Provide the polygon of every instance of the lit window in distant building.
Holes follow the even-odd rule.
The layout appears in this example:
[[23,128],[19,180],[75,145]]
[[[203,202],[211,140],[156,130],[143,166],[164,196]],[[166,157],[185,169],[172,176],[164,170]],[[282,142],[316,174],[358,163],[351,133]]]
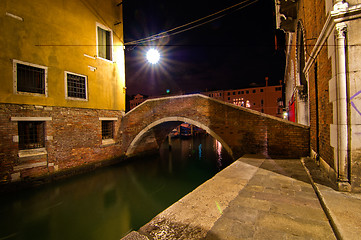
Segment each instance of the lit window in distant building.
[[248,99],[246,102],[246,107],[249,108],[251,107],[250,101]]
[[46,85],[47,67],[45,67],[33,64],[18,61],[14,59],[14,71],[16,83],[16,92],[23,92],[39,94],[46,94]]
[[66,72],[65,73],[66,80],[67,98],[86,99],[87,99],[87,77],[82,75]]
[[98,25],[97,28],[97,41],[98,57],[103,58],[108,60],[112,60],[112,32],[104,27],[102,27]]
[[45,122],[41,121],[19,121],[18,124],[19,145],[19,149],[22,150],[28,149],[43,148],[45,145],[45,141],[44,128]]
[[228,100],[230,100],[230,97],[228,97]]
[[233,95],[235,95],[235,92],[233,92]]
[[227,94],[229,97],[230,93],[230,92],[228,92]]

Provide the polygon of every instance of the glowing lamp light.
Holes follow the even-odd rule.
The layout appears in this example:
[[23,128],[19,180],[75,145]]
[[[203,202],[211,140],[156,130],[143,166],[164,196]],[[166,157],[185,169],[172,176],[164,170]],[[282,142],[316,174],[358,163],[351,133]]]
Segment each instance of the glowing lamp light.
[[160,57],[160,56],[159,52],[155,49],[151,49],[147,52],[146,57],[149,63],[154,64],[155,64],[159,61]]

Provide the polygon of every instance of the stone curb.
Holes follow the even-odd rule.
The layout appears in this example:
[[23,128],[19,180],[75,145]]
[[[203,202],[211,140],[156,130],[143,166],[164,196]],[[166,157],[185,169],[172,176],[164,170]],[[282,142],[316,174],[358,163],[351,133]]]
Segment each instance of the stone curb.
[[337,223],[336,224],[337,221],[333,215],[331,210],[327,207],[325,199],[317,185],[314,181],[311,174],[309,170],[306,166],[304,160],[304,158],[301,158],[301,162],[309,178],[313,188],[318,198],[324,212],[330,223],[332,229],[335,235],[338,240],[342,240],[345,239],[342,235]]

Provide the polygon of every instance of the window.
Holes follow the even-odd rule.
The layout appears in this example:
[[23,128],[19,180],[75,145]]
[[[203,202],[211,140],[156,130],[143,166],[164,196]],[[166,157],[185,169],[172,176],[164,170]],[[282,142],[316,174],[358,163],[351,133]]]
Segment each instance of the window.
[[21,150],[30,149],[41,148],[45,146],[44,123],[46,122],[42,121],[19,121],[18,124],[19,146],[20,151]]
[[66,92],[66,97],[71,99],[75,98],[76,99],[81,99],[86,100],[87,98],[87,77],[82,75],[71,73],[69,72],[65,72]]
[[103,58],[108,60],[112,60],[112,32],[104,27],[103,27],[98,24],[97,27],[97,41],[98,57]]
[[256,90],[251,91],[254,93],[256,93]]
[[249,94],[249,91],[246,91],[246,94]]
[[283,89],[281,87],[277,87],[276,86],[275,91],[281,91]]
[[260,89],[260,92],[263,92],[263,89]]
[[228,92],[227,94],[229,97],[230,93],[230,92]]
[[233,95],[235,95],[235,92],[233,92]]
[[21,92],[25,93],[42,94],[46,94],[46,85],[47,71],[47,67],[37,65],[14,60],[13,66],[14,72],[14,89],[16,93]]
[[103,141],[105,139],[113,139],[114,136],[113,131],[114,133],[113,128],[113,121],[108,120],[104,120],[103,122],[102,120],[102,137]]

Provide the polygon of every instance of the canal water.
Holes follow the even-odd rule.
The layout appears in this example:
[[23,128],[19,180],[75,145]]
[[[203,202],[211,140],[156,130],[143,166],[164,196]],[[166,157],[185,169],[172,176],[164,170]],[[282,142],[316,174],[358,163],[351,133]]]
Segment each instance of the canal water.
[[140,159],[135,159],[61,181],[16,193],[2,195],[0,199],[0,240],[8,239],[65,240],[79,239],[96,240],[118,240],[131,231],[138,229],[158,214],[214,175],[233,161],[218,141],[209,136],[202,136],[188,139],[172,139],[172,149],[169,151],[168,140],[163,144],[158,154]]

